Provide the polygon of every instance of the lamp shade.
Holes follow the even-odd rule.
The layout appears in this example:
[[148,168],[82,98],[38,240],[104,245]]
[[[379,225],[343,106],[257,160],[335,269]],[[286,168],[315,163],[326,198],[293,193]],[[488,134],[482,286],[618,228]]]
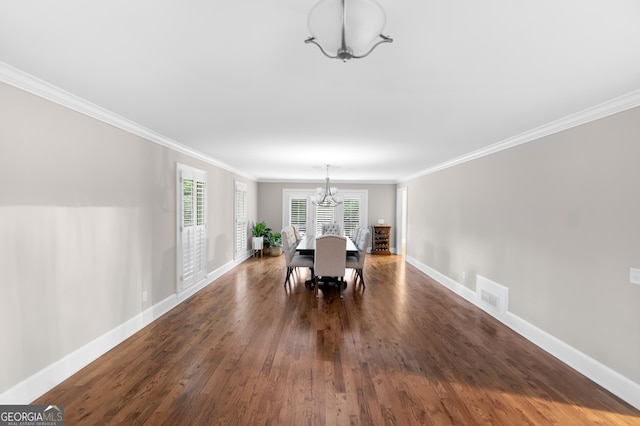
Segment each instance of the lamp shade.
[[322,0],[311,9],[308,18],[308,27],[312,36],[325,50],[333,55],[346,48],[352,55],[357,56],[366,55],[376,43],[376,39],[382,34],[386,21],[385,15],[381,6],[373,0]]

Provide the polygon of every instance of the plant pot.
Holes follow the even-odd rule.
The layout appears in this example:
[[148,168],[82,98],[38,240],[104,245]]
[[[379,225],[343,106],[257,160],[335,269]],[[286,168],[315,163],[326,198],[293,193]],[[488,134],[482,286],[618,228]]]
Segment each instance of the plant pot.
[[264,243],[264,237],[253,237],[252,240],[252,256],[257,255],[259,251],[260,257],[262,257],[264,253],[263,247]]
[[252,240],[252,249],[255,250],[261,250],[263,249],[264,237],[253,237]]
[[280,256],[282,253],[282,247],[271,247],[271,255],[274,256]]

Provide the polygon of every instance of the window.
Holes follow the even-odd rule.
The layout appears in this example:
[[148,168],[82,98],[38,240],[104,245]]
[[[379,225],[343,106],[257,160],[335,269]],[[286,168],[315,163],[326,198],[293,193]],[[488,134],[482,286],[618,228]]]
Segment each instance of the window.
[[343,220],[344,234],[349,237],[353,237],[355,234],[355,230],[359,227],[361,223],[360,218],[360,203],[361,201],[359,197],[345,197],[343,200]]
[[291,199],[290,205],[289,224],[293,226],[293,225],[297,225],[299,230],[302,235],[306,234],[307,228],[307,204],[308,202],[307,198],[300,197],[296,197]]
[[367,224],[368,190],[339,190],[339,194],[343,200],[342,204],[334,208],[317,206],[310,202],[311,196],[316,192],[312,190],[299,190],[283,189],[283,226],[290,225],[298,225],[301,233],[314,232],[316,236],[322,234],[322,224],[336,222],[342,224],[345,236],[352,237],[358,226]]
[[338,222],[335,214],[339,207],[333,208],[329,207],[317,206],[314,205],[315,211],[315,235],[322,235],[322,228],[323,224],[330,223]]
[[247,185],[237,181],[235,184],[235,258],[237,259],[247,252],[248,248],[248,235],[247,202]]
[[178,235],[177,288],[179,292],[206,278],[207,248],[206,213],[206,172],[185,165],[177,164],[177,187]]
[[282,219],[283,227],[289,225],[297,225],[301,234],[304,235],[313,228],[309,227],[311,222],[308,209],[310,202],[308,190],[295,190],[283,189],[283,217]]

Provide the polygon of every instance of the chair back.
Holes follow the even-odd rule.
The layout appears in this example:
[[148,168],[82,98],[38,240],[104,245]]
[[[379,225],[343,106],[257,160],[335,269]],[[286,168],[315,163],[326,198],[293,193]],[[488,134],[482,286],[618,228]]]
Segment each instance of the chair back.
[[337,235],[341,236],[342,234],[342,228],[341,224],[335,223],[324,223],[322,227],[322,234],[325,235]]
[[299,230],[299,226],[297,225],[292,225],[292,226],[294,233],[296,241],[300,241],[302,238],[302,237]]
[[358,226],[353,234],[353,237],[350,238],[352,239],[354,244],[358,245],[358,238],[360,235],[361,230],[362,232],[362,226]]
[[287,226],[281,230],[282,239],[283,245],[283,251],[285,255],[286,267],[290,266],[293,257],[295,253],[296,243],[295,237],[292,226]]
[[356,229],[352,238],[353,241],[357,246],[359,238],[362,231],[367,228],[362,226],[358,226]]
[[371,232],[367,229],[363,229],[360,234],[358,242],[356,244],[357,247],[359,252],[359,256],[363,256],[366,254],[370,240],[370,238]]
[[369,243],[371,233],[368,228],[360,231],[356,245],[358,252],[353,256],[348,256],[346,264],[348,268],[354,268],[357,276],[356,279],[359,278],[363,288],[365,287],[364,278],[364,274],[363,270],[367,252],[367,248]]
[[346,237],[334,235],[324,235],[316,238],[316,243],[314,267],[314,272],[316,276],[321,276],[344,277],[346,266]]

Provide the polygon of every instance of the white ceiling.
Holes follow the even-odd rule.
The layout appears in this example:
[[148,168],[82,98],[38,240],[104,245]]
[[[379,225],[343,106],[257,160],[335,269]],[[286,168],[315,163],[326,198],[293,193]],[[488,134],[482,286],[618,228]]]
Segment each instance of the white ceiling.
[[387,15],[386,33],[396,41],[380,46],[367,58],[346,63],[325,58],[315,46],[305,44],[307,14],[317,0],[179,0],[0,0],[0,61],[219,161],[232,169],[262,181],[323,179],[325,164],[332,164],[331,176],[333,180],[393,182],[593,106],[640,89],[640,0],[379,0]]

